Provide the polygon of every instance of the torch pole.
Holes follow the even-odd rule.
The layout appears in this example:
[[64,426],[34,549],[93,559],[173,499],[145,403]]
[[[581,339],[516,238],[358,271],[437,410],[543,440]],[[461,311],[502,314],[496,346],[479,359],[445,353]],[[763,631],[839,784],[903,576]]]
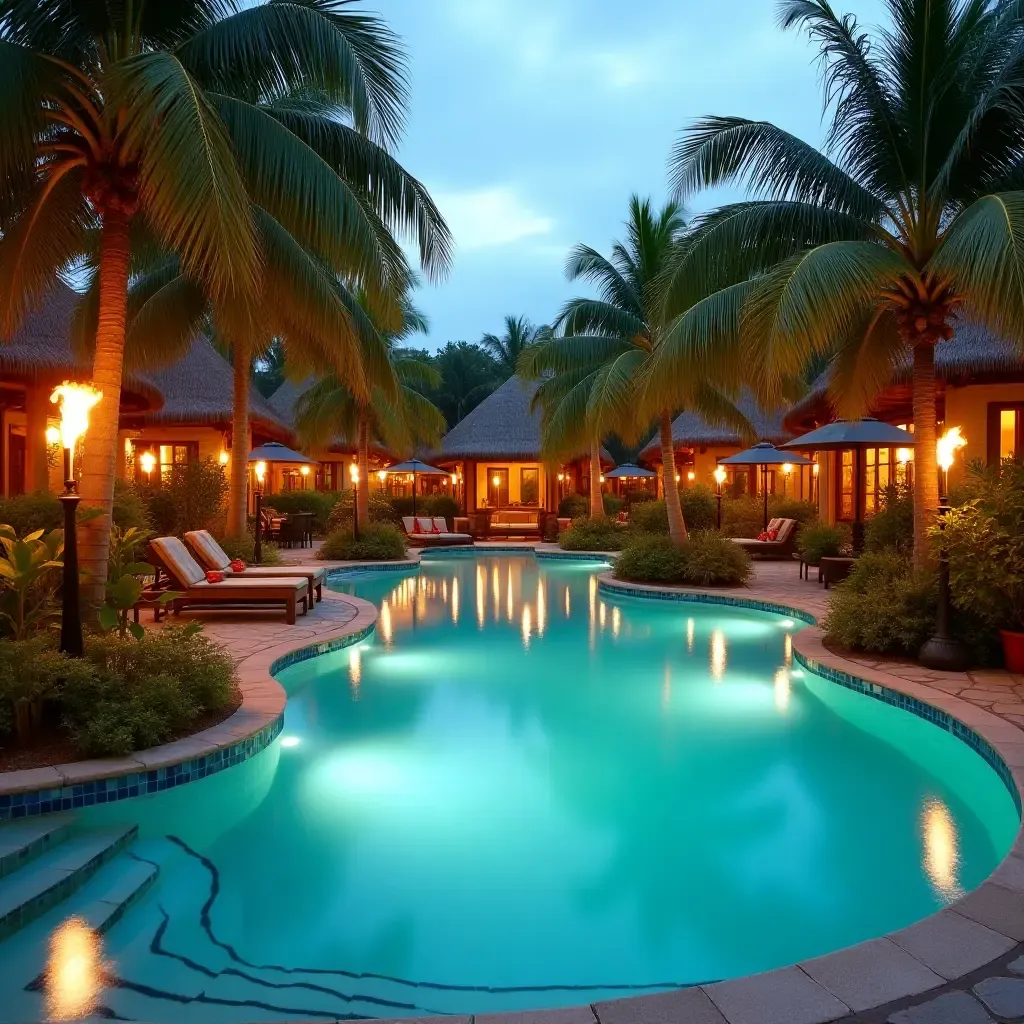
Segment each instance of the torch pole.
[[72,472],[71,449],[64,448],[65,492],[59,496],[64,512],[64,537],[62,591],[62,609],[59,651],[77,658],[84,654],[79,582],[79,567],[76,520],[78,506],[81,499]]

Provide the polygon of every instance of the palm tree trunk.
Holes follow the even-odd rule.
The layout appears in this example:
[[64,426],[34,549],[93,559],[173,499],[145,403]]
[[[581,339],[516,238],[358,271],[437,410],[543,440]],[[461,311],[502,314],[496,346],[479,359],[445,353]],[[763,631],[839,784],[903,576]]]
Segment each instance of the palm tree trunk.
[[600,444],[599,439],[595,438],[592,442],[590,456],[590,518],[598,518],[604,516],[604,507],[601,489]]
[[927,532],[934,521],[939,503],[939,483],[936,450],[937,439],[935,389],[934,347],[931,343],[917,344],[913,350],[913,410],[915,439],[914,482],[914,565],[920,569],[929,562],[929,546]]
[[671,413],[666,410],[660,416],[659,429],[663,470],[663,478],[670,539],[678,546],[686,543],[688,536],[685,521],[683,516],[675,468]]
[[232,454],[230,471],[227,534],[230,538],[240,540],[247,535],[247,496],[249,473],[248,463],[249,443],[250,369],[251,361],[247,346],[235,344],[233,348],[233,360]]
[[81,589],[82,602],[88,607],[102,604],[107,575],[114,485],[118,456],[119,405],[122,379],[130,256],[129,216],[119,211],[107,211],[104,215],[100,245],[99,308],[92,383],[104,395],[92,413],[89,431],[84,441],[84,456],[82,462],[81,491],[84,507],[99,510],[100,514],[78,526],[79,565],[85,576]]
[[368,459],[369,437],[369,426],[366,417],[360,417],[358,428],[358,452],[359,482],[356,493],[355,512],[360,529],[365,527],[369,521],[368,497],[369,483],[369,466]]

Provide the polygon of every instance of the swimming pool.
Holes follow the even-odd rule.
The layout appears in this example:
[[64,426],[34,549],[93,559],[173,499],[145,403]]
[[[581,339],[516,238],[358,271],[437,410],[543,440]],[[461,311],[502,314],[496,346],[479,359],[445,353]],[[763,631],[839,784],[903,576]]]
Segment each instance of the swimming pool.
[[936,911],[984,879],[1008,850],[1019,822],[1003,782],[971,748],[923,720],[802,671],[792,661],[792,638],[803,624],[778,614],[711,605],[607,598],[598,590],[596,563],[540,562],[528,555],[468,556],[425,561],[415,574],[359,572],[333,584],[380,606],[377,636],[354,647],[290,666],[278,676],[289,694],[284,733],[270,749],[230,771],[168,793],[87,811],[84,822],[138,821],[142,835],[132,854],[160,864],[160,880],[108,936],[106,954],[122,984],[103,1000],[118,1013],[158,1024],[480,1012],[576,1004],[761,971],[877,936]]

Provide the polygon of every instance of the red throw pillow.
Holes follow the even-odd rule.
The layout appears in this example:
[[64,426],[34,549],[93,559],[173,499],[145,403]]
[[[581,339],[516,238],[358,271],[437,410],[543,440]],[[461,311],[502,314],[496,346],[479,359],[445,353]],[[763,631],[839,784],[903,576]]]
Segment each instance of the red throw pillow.
[[762,531],[757,538],[758,541],[767,541],[771,535],[766,531]]
[[431,526],[431,534],[439,535],[443,532],[438,528],[437,523],[432,521]]
[[241,573],[245,571],[246,567],[246,563],[240,559],[233,559],[230,564],[230,569],[236,573]]
[[217,571],[211,570],[206,572],[206,581],[212,584],[223,582],[225,577],[223,571]]
[[770,530],[767,535],[767,540],[773,542],[777,540],[778,534],[778,530]]

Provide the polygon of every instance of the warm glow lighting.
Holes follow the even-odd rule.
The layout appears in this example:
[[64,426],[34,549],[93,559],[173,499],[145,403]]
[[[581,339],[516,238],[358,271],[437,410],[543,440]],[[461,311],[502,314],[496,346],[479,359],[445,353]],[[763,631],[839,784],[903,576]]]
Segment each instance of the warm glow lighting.
[[454,577],[452,582],[451,603],[451,613],[453,625],[458,625],[460,610],[460,602],[459,581],[457,577]]
[[349,471],[350,478],[354,486],[358,485],[360,478],[360,473],[358,465],[355,463],[351,463]]
[[483,630],[485,618],[486,586],[486,579],[483,567],[478,565],[476,571],[476,607],[478,628]]
[[521,623],[522,639],[524,648],[529,649],[532,629],[532,618],[530,604],[524,604],[522,611]]
[[377,476],[380,483],[383,484],[386,482],[387,474],[386,470],[381,470],[377,472]]
[[792,464],[788,463],[784,463],[782,467],[782,471],[784,475],[788,476],[792,473],[794,468]]
[[896,452],[896,457],[899,464],[905,465],[911,461],[913,457],[913,450],[909,448],[898,448]]
[[727,475],[727,471],[722,467],[718,467],[714,472],[714,478],[720,487],[725,482]]
[[723,678],[727,664],[727,647],[725,634],[721,629],[717,629],[712,632],[710,647],[710,667],[711,673],[715,680],[719,681]]
[[695,471],[689,471],[687,474],[688,481],[694,481],[696,477]]
[[695,621],[692,617],[687,620],[686,635],[687,653],[692,654],[694,648],[695,632]]
[[45,434],[46,440],[48,445],[59,445],[61,438],[60,430],[55,425],[47,428]]
[[943,899],[951,901],[964,894],[957,878],[960,864],[959,841],[955,823],[949,810],[943,802],[931,797],[925,803],[921,816],[921,827],[923,847],[923,865],[931,883]]
[[789,672],[786,668],[781,668],[776,671],[774,678],[774,701],[776,709],[781,713],[785,713],[789,707],[791,692]]
[[260,461],[254,465],[254,471],[257,481],[262,484],[266,475],[267,470],[267,466],[266,462]]
[[300,469],[301,476],[308,477],[310,473],[310,467],[307,465],[303,465]]
[[675,473],[675,480],[678,484],[681,480],[681,475],[677,473],[676,475]]
[[143,471],[149,476],[155,467],[156,463],[156,456],[150,451],[145,451],[140,457],[140,464]]
[[513,589],[512,570],[510,565],[507,579],[506,598],[508,622],[512,622],[514,617],[514,600]]
[[49,955],[45,972],[46,1010],[48,1020],[74,1020],[91,1015],[98,1004],[102,991],[103,966],[101,958],[102,948],[99,936],[79,917],[70,917],[54,931],[49,944]]
[[815,476],[819,475],[820,467],[817,461],[813,466],[812,471]]
[[451,483],[453,486],[457,485],[458,479],[456,474],[451,474],[450,479]]
[[222,465],[227,465],[229,461],[229,453],[223,449],[219,454],[219,463]]
[[349,649],[349,671],[351,692],[353,701],[358,699],[360,682],[362,676],[361,653],[360,647],[356,646]]
[[300,745],[301,741],[299,737],[290,735],[282,737],[281,742],[282,748],[294,748]]
[[547,602],[545,587],[542,581],[538,578],[537,593],[537,626],[538,636],[543,636],[546,628],[547,612],[546,606]]
[[500,484],[500,478],[497,474],[492,477],[492,484],[497,488]]
[[605,477],[602,473],[600,476],[600,483],[605,483]]
[[617,639],[621,629],[621,610],[617,607],[613,607],[612,614],[612,636]]
[[963,437],[960,427],[952,427],[937,441],[937,460],[940,467],[947,473],[954,461],[956,452],[967,444],[967,440]]
[[571,601],[570,590],[568,586],[566,586],[564,592],[564,603],[563,603],[565,618],[569,618],[571,614]]
[[69,460],[69,469],[73,467],[73,455],[76,442],[87,432],[89,412],[102,398],[102,393],[89,385],[80,385],[69,382],[65,382],[54,389],[50,397],[51,402],[60,405],[61,420],[59,429],[61,445],[71,453]]
[[381,635],[386,645],[390,645],[393,638],[393,625],[391,609],[388,599],[384,599],[381,605],[379,622]]
[[560,473],[556,476],[559,482],[563,482],[565,478],[565,474],[564,473]]

